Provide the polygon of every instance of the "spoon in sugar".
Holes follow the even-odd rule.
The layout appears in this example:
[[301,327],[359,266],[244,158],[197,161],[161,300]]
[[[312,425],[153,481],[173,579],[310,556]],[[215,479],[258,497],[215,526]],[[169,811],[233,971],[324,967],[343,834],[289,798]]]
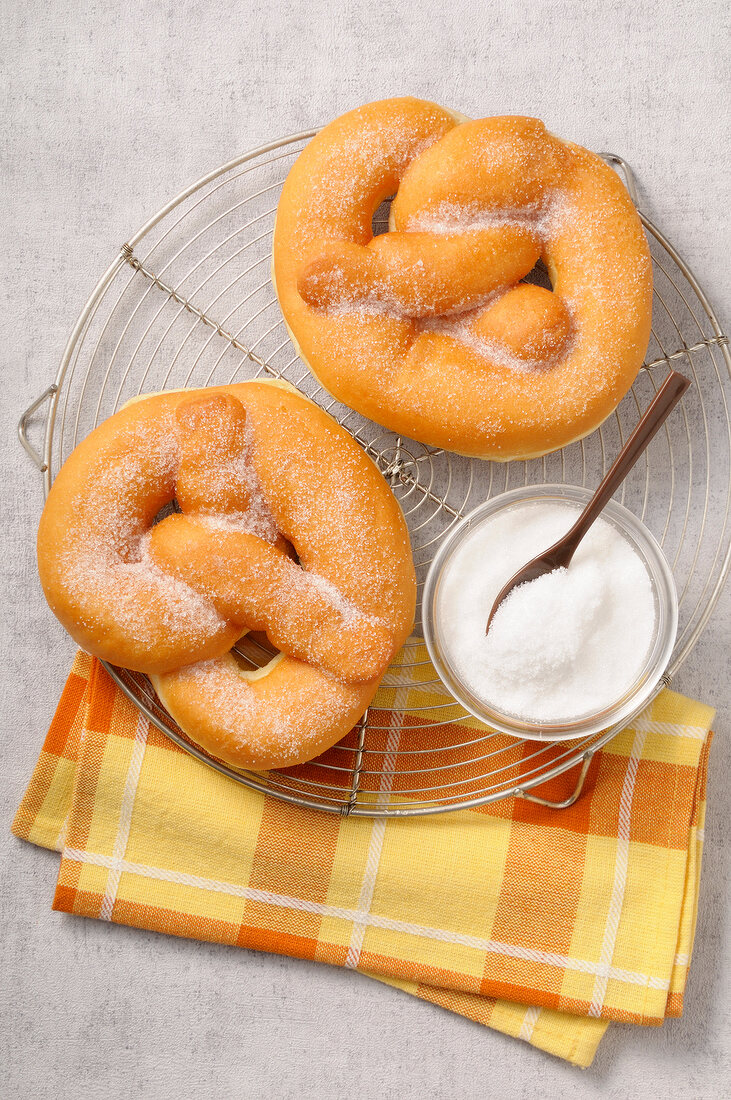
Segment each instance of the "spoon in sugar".
[[671,371],[590,500],[566,535],[518,570],[502,588],[494,601],[486,625],[487,634],[498,607],[514,588],[557,569],[568,567],[577,548],[583,538],[691,383],[689,379],[678,372]]

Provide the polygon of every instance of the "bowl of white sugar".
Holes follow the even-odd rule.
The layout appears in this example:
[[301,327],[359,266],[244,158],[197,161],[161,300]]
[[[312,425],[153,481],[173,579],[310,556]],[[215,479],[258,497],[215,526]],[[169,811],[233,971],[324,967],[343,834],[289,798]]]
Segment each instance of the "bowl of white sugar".
[[500,589],[521,566],[557,541],[571,527],[593,493],[580,486],[544,485],[511,490],[482,504],[457,524],[441,545],[427,576],[423,599],[424,636],[433,663],[447,689],[473,715],[500,731],[523,737],[550,740],[584,737],[632,719],[655,695],[674,647],[678,619],[677,596],[672,572],[657,542],[639,519],[612,499],[580,544],[568,568],[557,570],[515,588],[499,607],[487,635],[485,629],[490,609]]

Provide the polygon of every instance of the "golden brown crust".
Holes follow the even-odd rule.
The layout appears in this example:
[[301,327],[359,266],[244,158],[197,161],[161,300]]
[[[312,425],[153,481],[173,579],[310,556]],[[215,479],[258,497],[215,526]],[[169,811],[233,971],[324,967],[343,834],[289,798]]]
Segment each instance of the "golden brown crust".
[[[479,457],[503,460],[538,456],[590,433],[610,414],[630,387],[645,354],[650,332],[652,280],[649,251],[637,213],[618,176],[596,155],[552,136],[538,120],[514,116],[462,122],[435,104],[408,98],[371,103],[330,123],[304,150],[290,172],[280,199],[274,236],[273,273],[283,315],[300,355],[330,394],[390,429],[432,445]],[[540,253],[552,278],[553,305],[509,289],[529,272]],[[394,195],[389,233],[372,239],[372,212],[388,194]]]
[[[398,504],[378,471],[354,440],[316,405],[288,388],[259,381],[222,387],[157,395],[132,403],[97,428],[71,455],[52,485],[38,533],[39,573],[50,607],[77,642],[93,655],[150,675],[162,699],[185,732],[216,755],[240,767],[277,767],[312,757],[343,736],[367,706],[389,662],[412,628],[416,585],[407,532]],[[282,655],[260,674],[242,671],[229,651],[243,633],[263,628]],[[174,498],[184,513],[153,521]]]

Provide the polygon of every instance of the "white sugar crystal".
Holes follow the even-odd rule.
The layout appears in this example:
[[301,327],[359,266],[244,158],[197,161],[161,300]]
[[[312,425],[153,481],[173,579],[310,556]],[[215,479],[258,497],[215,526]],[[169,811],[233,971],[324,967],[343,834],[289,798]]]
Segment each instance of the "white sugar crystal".
[[489,518],[468,536],[446,565],[437,607],[439,628],[447,659],[463,682],[479,699],[505,713],[530,721],[561,722],[602,710],[619,700],[641,673],[654,636],[656,612],[651,581],[645,565],[631,545],[611,523],[599,518],[582,541],[568,569],[561,569],[516,588],[499,607],[487,636],[484,627],[497,592],[521,566],[559,539],[576,519],[578,509],[568,503],[526,502]]

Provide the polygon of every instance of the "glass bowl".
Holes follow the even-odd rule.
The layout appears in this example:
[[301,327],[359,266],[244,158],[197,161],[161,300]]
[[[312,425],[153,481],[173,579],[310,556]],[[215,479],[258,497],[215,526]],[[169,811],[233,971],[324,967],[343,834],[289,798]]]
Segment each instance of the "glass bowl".
[[[644,562],[651,580],[656,610],[655,632],[642,671],[627,691],[609,707],[568,721],[528,721],[500,711],[478,698],[462,680],[450,661],[441,637],[438,612],[441,582],[450,559],[466,538],[482,523],[503,510],[531,502],[554,500],[578,505],[577,513],[593,495],[591,491],[580,486],[538,485],[508,491],[477,507],[456,525],[442,543],[429,569],[423,593],[423,623],[425,640],[431,660],[441,680],[453,696],[470,713],[493,728],[521,738],[554,741],[590,736],[616,725],[626,724],[647,705],[656,693],[672,653],[678,625],[678,601],[673,575],[660,547],[645,525],[625,507],[611,499],[602,513],[602,518],[618,530]],[[535,554],[540,553],[545,547],[536,545]]]

